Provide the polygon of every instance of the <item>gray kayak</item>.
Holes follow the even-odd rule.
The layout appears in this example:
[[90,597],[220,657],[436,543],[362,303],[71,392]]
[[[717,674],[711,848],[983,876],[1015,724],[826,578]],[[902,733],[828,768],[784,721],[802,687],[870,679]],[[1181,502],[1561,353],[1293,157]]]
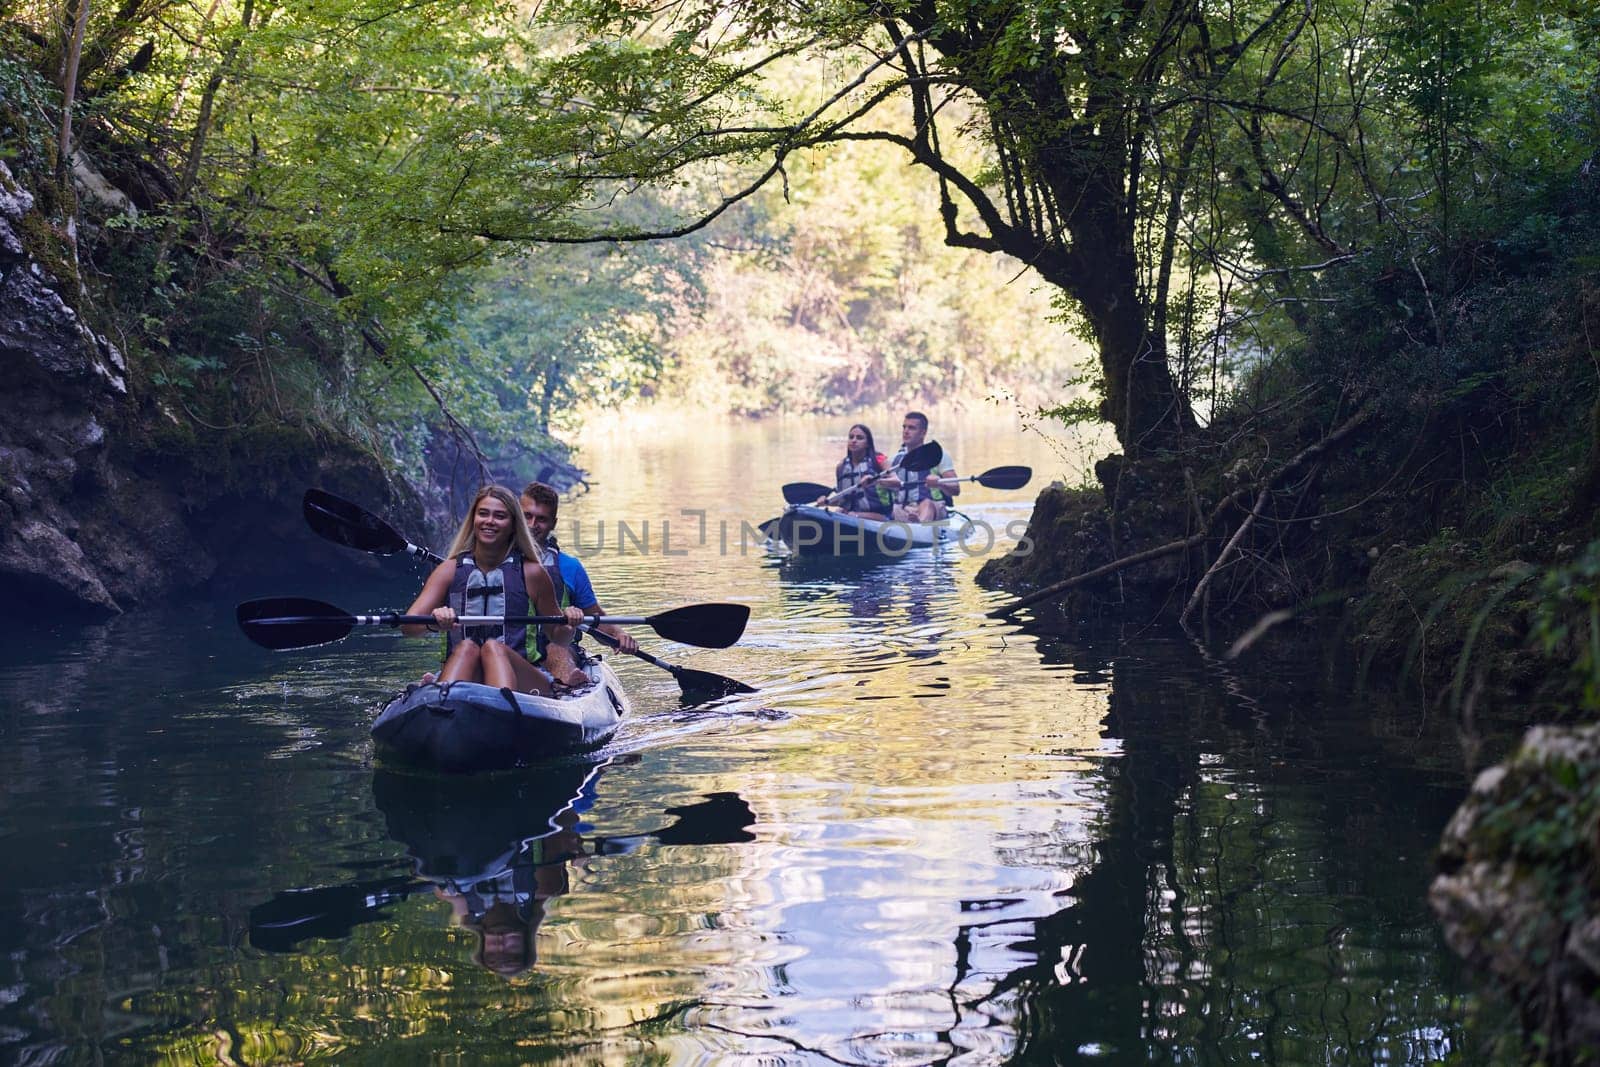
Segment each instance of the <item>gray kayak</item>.
[[546,759],[595,749],[607,743],[631,708],[630,700],[610,666],[598,660],[585,667],[593,684],[559,699],[499,689],[471,682],[413,685],[385,705],[370,730],[383,757],[420,768],[455,773],[508,769]]
[[865,519],[842,512],[806,505],[788,507],[778,519],[778,536],[795,554],[843,557],[866,557],[899,556],[915,548],[931,548],[952,540],[948,520],[928,524]]

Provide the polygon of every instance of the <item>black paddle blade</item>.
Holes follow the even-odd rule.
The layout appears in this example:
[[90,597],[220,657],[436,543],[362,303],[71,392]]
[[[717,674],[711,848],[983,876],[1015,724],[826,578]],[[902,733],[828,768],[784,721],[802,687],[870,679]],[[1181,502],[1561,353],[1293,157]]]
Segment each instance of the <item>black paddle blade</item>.
[[942,446],[937,441],[930,441],[908,452],[899,464],[902,469],[914,471],[931,469],[943,456]]
[[674,665],[670,670],[687,700],[693,703],[702,703],[728,696],[758,692],[756,688],[734,679],[712,673]]
[[355,925],[382,917],[382,909],[422,888],[432,889],[432,884],[398,877],[341,886],[297,889],[279,893],[269,900],[252,908],[249,914],[249,938],[253,947],[266,952],[289,952],[300,942],[312,938],[333,940],[349,936]]
[[406,540],[385,521],[358,506],[322,490],[311,487],[303,496],[303,514],[309,526],[320,536],[335,543],[361,551],[381,555],[389,555],[404,551],[407,546]]
[[707,603],[681,607],[649,617],[647,621],[659,636],[686,644],[711,648],[726,648],[737,642],[745,627],[750,613],[749,605],[725,603]]
[[274,650],[286,650],[310,647],[340,640],[349,634],[354,625],[353,618],[332,605],[309,598],[295,597],[274,597],[243,602],[236,608],[236,618],[246,637],[261,646]]
[[793,505],[813,504],[818,498],[827,496],[834,491],[829,487],[818,483],[797,482],[785,484],[782,488],[783,495],[786,503]]
[[980,485],[990,488],[1007,490],[1023,488],[1031,478],[1031,468],[1024,466],[1004,466],[991,469],[978,476],[977,480]]

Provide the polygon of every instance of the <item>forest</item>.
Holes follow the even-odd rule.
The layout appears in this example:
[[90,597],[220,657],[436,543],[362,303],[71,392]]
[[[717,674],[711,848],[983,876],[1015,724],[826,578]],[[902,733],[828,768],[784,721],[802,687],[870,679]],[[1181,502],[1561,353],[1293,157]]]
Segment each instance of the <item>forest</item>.
[[[15,386],[5,422],[103,379],[115,385],[60,471],[15,422],[0,453],[10,487],[0,558],[21,588],[54,590],[77,550],[26,526],[100,492],[113,518],[133,511],[104,465],[182,470],[181,513],[207,547],[250,486],[288,487],[332,462],[413,507],[457,471],[563,469],[562,432],[601,412],[641,404],[762,417],[927,401],[1006,404],[1065,425],[1108,424],[1120,448],[1096,467],[1096,484],[1042,493],[1030,531],[1045,551],[990,565],[982,579],[1017,594],[1001,616],[1162,619],[1247,651],[1262,632],[1295,619],[1336,618],[1366,667],[1396,669],[1463,722],[1497,709],[1580,726],[1600,711],[1600,11],[1574,0],[888,0],[870,3],[338,0],[303,5],[265,0],[0,0],[0,197],[6,202],[4,368]],[[1504,864],[1524,874],[1543,917],[1435,887],[1458,949],[1506,980],[1551,1062],[1578,1062],[1596,1023],[1595,906],[1600,790],[1582,738],[1527,759],[1587,771],[1505,794],[1484,820],[1502,828],[1447,858],[1448,875]],[[99,378],[40,355],[17,280],[28,272],[101,347]],[[85,603],[136,603],[162,584],[128,564]],[[95,432],[123,459],[81,459]],[[1492,934],[1513,927],[1529,970]]]

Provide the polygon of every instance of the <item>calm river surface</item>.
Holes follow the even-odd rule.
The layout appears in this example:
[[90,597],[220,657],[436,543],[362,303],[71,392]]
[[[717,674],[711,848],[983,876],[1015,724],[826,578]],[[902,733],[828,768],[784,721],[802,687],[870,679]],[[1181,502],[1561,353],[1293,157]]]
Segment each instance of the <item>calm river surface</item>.
[[[562,505],[560,537],[583,550],[602,602],[613,611],[648,612],[695,601],[742,600],[754,609],[744,641],[726,652],[687,648],[638,634],[656,655],[758,685],[759,694],[686,710],[670,675],[632,659],[618,666],[641,711],[596,760],[460,781],[421,780],[375,763],[367,729],[374,707],[431,662],[432,644],[366,631],[336,646],[274,655],[247,643],[232,624],[233,592],[202,607],[138,613],[95,627],[10,633],[0,653],[0,1061],[26,1063],[962,1063],[1481,1063],[1496,1032],[1424,905],[1432,848],[1467,781],[1450,735],[1418,715],[1380,712],[1283,639],[1236,669],[1173,637],[1137,633],[1089,641],[983,618],[1000,597],[973,584],[981,559],[962,554],[830,567],[782,562],[739,540],[740,524],[777,514],[782,482],[829,479],[848,420],[624,426],[583,439],[593,490]],[[933,428],[966,473],[1018,462],[1037,470],[1029,490],[1009,494],[968,487],[968,513],[1002,530],[1053,476],[1077,481],[1082,458],[992,413]],[[406,605],[421,576],[394,559],[362,587],[246,590],[316,595],[358,611]],[[875,418],[885,452],[898,419]],[[617,520],[636,535],[619,553]]]

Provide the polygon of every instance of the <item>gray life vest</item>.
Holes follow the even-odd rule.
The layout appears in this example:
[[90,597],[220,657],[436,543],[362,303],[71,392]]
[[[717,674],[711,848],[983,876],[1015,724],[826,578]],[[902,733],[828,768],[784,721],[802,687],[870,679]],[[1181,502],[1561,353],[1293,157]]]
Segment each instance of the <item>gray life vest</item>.
[[862,475],[879,473],[882,469],[874,456],[868,456],[853,464],[847,454],[836,467],[836,493],[849,493],[839,498],[838,506],[849,511],[887,512],[892,505],[893,497],[890,490],[875,485],[859,489],[856,484]]
[[[936,470],[942,470],[945,465],[945,457],[941,449],[938,459],[933,467],[921,469],[909,469],[901,470],[898,475],[902,482],[901,488],[895,492],[896,502],[907,508],[914,506],[926,498],[941,502],[946,498],[941,489],[930,490],[924,481],[929,474]],[[903,446],[895,455],[889,464],[891,468],[898,466],[908,451]]]
[[559,567],[560,549],[553,535],[546,538],[541,554],[541,562],[551,580],[556,602],[558,608],[565,608],[569,602],[569,594]]
[[[504,618],[529,615],[529,601],[523,571],[523,558],[515,550],[496,568],[487,572],[478,567],[471,551],[457,558],[447,603],[460,615],[498,616]],[[501,641],[514,651],[526,656],[526,623],[509,624],[502,623],[465,628],[465,638],[481,644],[488,639]],[[460,639],[452,628],[447,639],[447,656]]]
[[[551,580],[557,608],[562,610],[569,605],[570,596],[559,566],[560,551],[553,534],[547,537],[541,552],[541,562]],[[530,662],[537,664],[544,660],[549,641],[542,626],[535,633],[536,654],[530,658]],[[581,641],[582,631],[577,631],[572,639],[572,645],[576,648]]]

